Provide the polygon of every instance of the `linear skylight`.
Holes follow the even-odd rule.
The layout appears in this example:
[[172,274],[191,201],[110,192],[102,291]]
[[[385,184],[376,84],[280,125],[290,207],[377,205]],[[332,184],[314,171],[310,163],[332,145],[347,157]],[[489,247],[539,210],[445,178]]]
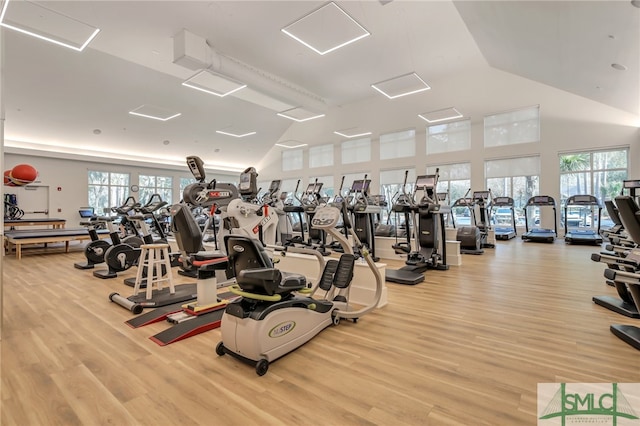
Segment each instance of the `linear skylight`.
[[463,116],[459,111],[452,107],[447,108],[429,112],[418,114],[419,117],[429,123],[434,123],[453,119],[462,118]]
[[333,2],[330,2],[313,11],[285,27],[281,29],[281,31],[322,56],[370,35],[368,31],[357,22],[341,8]]
[[93,40],[100,30],[97,28],[32,2],[24,0],[16,1],[4,0],[0,14],[0,26],[49,42],[77,51],[81,51]]
[[353,138],[371,135],[373,133],[371,132],[364,132],[360,130],[356,129],[355,130],[349,129],[345,129],[347,130],[333,131],[335,132],[333,133],[346,138]]
[[230,132],[224,131],[216,130],[216,133],[234,137],[237,138],[241,138],[253,135],[257,133],[256,131],[244,133],[245,134],[238,134]]
[[247,85],[234,79],[207,69],[200,71],[182,83],[182,85],[207,93],[220,97],[224,97],[247,87]]
[[430,86],[414,72],[406,74],[376,83],[372,84],[370,86],[390,99],[393,99],[425,91],[430,89]]
[[294,140],[287,140],[285,141],[276,143],[275,145],[281,147],[289,149],[299,148],[302,147],[307,146],[307,144],[300,141]]
[[143,117],[161,121],[167,121],[173,118],[180,116],[181,114],[158,107],[151,105],[143,105],[129,112],[129,114]]
[[296,107],[288,110],[282,111],[277,113],[277,115],[297,122],[303,122],[323,117],[326,115],[312,112],[300,107]]

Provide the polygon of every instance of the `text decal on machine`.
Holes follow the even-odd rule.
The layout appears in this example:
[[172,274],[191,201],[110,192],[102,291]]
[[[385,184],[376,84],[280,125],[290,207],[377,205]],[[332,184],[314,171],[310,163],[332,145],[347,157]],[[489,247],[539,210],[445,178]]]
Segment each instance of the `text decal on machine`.
[[278,324],[270,330],[268,334],[270,338],[275,338],[283,336],[287,334],[292,331],[295,327],[296,323],[293,321],[286,321]]

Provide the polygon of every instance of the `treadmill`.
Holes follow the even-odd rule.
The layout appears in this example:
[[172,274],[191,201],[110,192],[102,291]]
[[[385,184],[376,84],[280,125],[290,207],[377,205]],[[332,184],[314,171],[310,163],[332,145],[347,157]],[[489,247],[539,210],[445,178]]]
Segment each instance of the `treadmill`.
[[[598,296],[593,298],[594,302],[602,306],[624,315],[637,318],[640,306],[640,274],[616,269],[608,269],[604,271],[606,278],[613,280],[620,296],[619,300],[605,296]],[[640,209],[632,197],[626,196],[618,196],[615,201],[623,224],[634,241],[640,241]],[[640,327],[624,324],[614,324],[609,327],[612,333],[630,345],[640,350]],[[627,258],[632,257],[636,261],[640,259],[640,249],[631,249]]]
[[[640,265],[640,250],[636,248],[630,250],[626,257],[615,261],[605,272],[605,277],[614,284],[619,297],[606,296],[596,296],[592,298],[593,302],[610,310],[631,318],[640,318],[640,314],[628,286],[626,282],[617,279],[617,272],[627,271],[628,272],[637,272],[637,265]],[[640,240],[640,223],[638,220],[640,209],[631,197],[627,196],[620,196],[615,199],[618,209],[620,218],[634,241]]]
[[[592,195],[574,195],[569,197],[566,201],[564,209],[564,225],[565,235],[564,239],[567,244],[586,244],[601,245],[603,240],[600,234],[600,229],[602,206],[596,197]],[[583,208],[588,207],[593,218],[593,208],[597,206],[597,229],[589,228],[591,229],[569,229],[568,218],[569,207],[576,206]]]
[[[540,195],[529,198],[524,208],[525,220],[525,232],[521,238],[525,241],[538,242],[553,243],[557,235],[557,223],[556,204],[554,198],[544,195]],[[529,230],[529,222],[528,211],[530,207],[552,207],[554,220],[554,228],[550,229],[538,227],[533,227]]]
[[[495,197],[491,204],[492,213],[491,215],[494,219],[496,221],[494,230],[495,238],[498,240],[508,240],[516,237],[517,234],[516,225],[514,202],[513,198],[509,197]],[[509,209],[510,213],[511,226],[506,226],[502,222],[498,223],[498,218],[501,217],[493,213],[493,209],[500,209],[498,208]]]

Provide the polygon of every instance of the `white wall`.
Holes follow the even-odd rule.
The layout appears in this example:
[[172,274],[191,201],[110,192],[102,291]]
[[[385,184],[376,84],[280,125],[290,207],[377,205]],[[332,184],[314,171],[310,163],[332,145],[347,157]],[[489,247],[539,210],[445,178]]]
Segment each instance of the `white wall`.
[[[380,170],[415,167],[417,174],[425,171],[427,166],[470,161],[472,169],[472,189],[477,190],[484,188],[484,160],[539,155],[541,160],[540,192],[560,199],[558,154],[563,152],[618,147],[630,147],[630,178],[640,178],[640,131],[638,117],[582,97],[502,71],[487,67],[470,70],[464,75],[456,75],[444,80],[431,82],[432,90],[420,94],[389,100],[381,96],[374,96],[362,102],[332,108],[325,118],[292,125],[280,140],[295,139],[311,145],[333,143],[335,147],[334,167],[308,169],[308,149],[305,149],[303,170],[281,172],[281,148],[275,147],[257,167],[263,180],[278,178],[307,180],[310,176],[333,175],[337,185],[343,174],[368,171],[372,179],[373,193],[377,190]],[[540,104],[541,124],[541,142],[501,147],[484,148],[483,135],[483,119],[486,115]],[[416,114],[453,106],[472,120],[471,150],[426,156],[426,124]],[[341,166],[340,147],[341,139],[330,131],[354,127],[373,132],[372,162]],[[410,128],[416,128],[416,157],[378,161],[378,139],[380,134]]]
[[[8,170],[18,164],[25,163],[30,164],[38,170],[38,185],[49,186],[49,217],[62,218],[67,220],[67,227],[76,227],[80,220],[77,208],[88,205],[88,170],[107,171],[130,174],[130,184],[137,184],[139,174],[166,176],[171,176],[174,182],[173,201],[178,202],[181,198],[179,191],[179,184],[180,178],[193,178],[186,165],[181,169],[177,168],[173,169],[157,168],[140,165],[92,161],[83,161],[76,159],[55,158],[38,155],[16,154],[5,152],[4,157],[4,167]],[[12,193],[12,187],[3,186],[3,193]],[[234,182],[238,180],[239,176],[229,175],[229,179]],[[216,175],[220,175],[219,171]]]

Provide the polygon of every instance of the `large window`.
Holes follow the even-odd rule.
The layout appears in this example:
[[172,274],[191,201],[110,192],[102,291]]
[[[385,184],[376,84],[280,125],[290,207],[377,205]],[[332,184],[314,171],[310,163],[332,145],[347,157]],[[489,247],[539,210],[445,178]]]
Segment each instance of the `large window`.
[[[602,151],[567,153],[559,155],[561,205],[564,205],[567,198],[573,195],[589,194],[596,196],[604,208],[604,201],[614,199],[620,192],[622,188],[622,181],[628,177],[628,151],[626,148],[608,151]],[[603,221],[601,226],[606,227],[613,225],[608,216],[606,210],[603,210]]]
[[[449,205],[453,205],[455,201],[465,196],[470,188],[471,168],[470,163],[458,163],[454,164],[448,164],[437,166],[427,166],[427,174],[435,174],[437,168],[439,175],[438,184],[436,189],[437,193],[446,193],[447,195],[444,202]],[[471,225],[471,220],[470,213],[468,207],[452,208],[453,215],[456,225]]]
[[471,120],[467,119],[448,123],[428,126],[426,134],[427,139],[426,144],[427,154],[450,152],[470,149]]
[[535,195],[539,195],[539,185],[540,163],[538,156],[485,161],[485,167],[486,189],[491,189],[493,197],[502,196],[508,196],[513,198],[515,207],[520,211],[531,197]]
[[303,149],[289,149],[282,151],[282,171],[301,170],[303,167]]
[[437,188],[437,192],[442,193],[446,192],[448,195],[446,201],[448,204],[452,204],[460,198],[464,197],[470,187],[471,169],[470,163],[458,163],[454,164],[449,164],[438,166],[427,166],[427,174],[435,174],[436,169],[439,169],[439,178]]
[[382,160],[406,157],[411,157],[415,156],[415,129],[380,135],[380,159]]
[[341,148],[342,156],[342,164],[347,164],[363,162],[367,162],[371,160],[371,138],[363,138],[361,139],[351,140],[342,142]]
[[172,177],[164,176],[139,175],[139,201],[143,204],[149,201],[154,194],[158,194],[162,199],[164,201],[170,204],[172,203]]
[[122,205],[126,199],[129,193],[129,185],[130,177],[128,173],[117,173],[88,170],[88,205],[94,208],[97,214],[111,214],[111,208]]
[[540,125],[539,106],[532,107],[486,116],[484,119],[484,143],[485,147],[491,147],[533,142],[538,142],[540,138]]
[[332,166],[333,164],[334,147],[333,144],[326,144],[328,145],[314,146],[309,149],[309,168],[325,167]]
[[313,176],[309,178],[309,184],[313,184],[317,178],[319,183],[323,184],[321,191],[320,191],[322,196],[331,198],[335,195],[333,176]]

